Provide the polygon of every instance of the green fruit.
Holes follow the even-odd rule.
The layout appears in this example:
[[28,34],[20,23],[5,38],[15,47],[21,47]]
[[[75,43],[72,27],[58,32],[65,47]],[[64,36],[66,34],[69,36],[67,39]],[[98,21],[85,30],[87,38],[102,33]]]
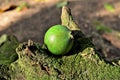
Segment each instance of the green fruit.
[[65,54],[69,52],[73,45],[73,36],[71,35],[71,31],[65,26],[60,25],[57,25],[53,26],[49,29],[48,30],[45,34],[44,38],[44,42],[50,52],[55,55],[61,55]]

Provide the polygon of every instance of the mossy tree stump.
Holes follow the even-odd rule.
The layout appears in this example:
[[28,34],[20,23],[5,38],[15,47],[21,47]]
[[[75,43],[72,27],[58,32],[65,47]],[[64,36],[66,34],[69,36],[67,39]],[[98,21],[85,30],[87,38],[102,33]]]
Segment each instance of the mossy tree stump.
[[91,42],[90,39],[85,37],[80,30],[78,26],[74,21],[72,17],[70,9],[66,8],[68,7],[63,7],[62,10],[61,20],[63,25],[67,26],[72,31],[75,40],[74,45],[72,49],[67,55],[61,56],[57,56],[53,55],[46,49],[45,49],[37,43],[34,42],[29,40],[29,41],[25,43],[21,43],[16,49],[16,51],[18,55],[18,60],[10,64],[9,69],[10,79],[13,80],[119,80],[120,78],[120,66],[115,66],[105,62],[104,60],[99,58],[96,51],[95,52],[94,46]]

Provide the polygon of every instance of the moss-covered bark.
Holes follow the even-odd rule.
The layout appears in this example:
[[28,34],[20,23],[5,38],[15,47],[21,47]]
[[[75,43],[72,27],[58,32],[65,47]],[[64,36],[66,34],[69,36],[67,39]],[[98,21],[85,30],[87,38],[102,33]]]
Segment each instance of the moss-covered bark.
[[94,46],[91,42],[89,38],[87,38],[83,35],[78,26],[73,20],[70,10],[66,7],[63,7],[62,12],[61,21],[62,19],[62,25],[64,25],[68,27],[72,30],[72,34],[74,35],[74,45],[72,49],[67,55],[61,56],[57,56],[53,55],[46,49],[45,49],[37,43],[29,40],[29,41],[25,43],[21,43],[17,48],[16,51],[18,55],[18,60],[12,63],[11,64],[9,67],[10,80],[119,80],[120,78],[120,66],[110,65],[112,64],[107,63],[103,60],[98,57],[96,50],[95,52]]
[[15,61],[15,60],[17,57],[16,50],[15,50],[17,46],[18,48],[19,43],[16,37],[12,35],[7,35],[5,34],[1,36],[0,39],[0,64],[8,65],[9,64],[14,61]]
[[[79,53],[78,51],[73,52],[72,50],[69,54],[70,55],[60,56],[59,57],[57,56],[52,55],[47,51],[46,51],[39,46],[40,45],[31,41],[27,41],[29,42],[27,43],[20,44],[18,48],[17,47],[17,52],[19,56],[19,59],[15,62],[11,64],[11,80],[119,80],[120,78],[120,67],[118,66],[114,66],[106,63],[98,57],[98,56],[95,52],[93,46],[92,48],[91,44],[88,44],[89,40],[88,39],[84,42],[83,41],[85,39],[81,39],[78,46],[76,47],[83,47],[84,45],[84,49],[79,49]],[[74,50],[76,50],[75,47]],[[88,40],[88,42],[86,41]],[[82,44],[81,42],[82,41]]]
[[18,48],[19,43],[16,37],[12,35],[8,35],[4,34],[0,37],[0,80],[2,80],[7,79],[7,78],[9,75],[8,71],[9,69],[9,65],[13,62],[18,58],[18,56],[15,49],[16,49],[17,46]]

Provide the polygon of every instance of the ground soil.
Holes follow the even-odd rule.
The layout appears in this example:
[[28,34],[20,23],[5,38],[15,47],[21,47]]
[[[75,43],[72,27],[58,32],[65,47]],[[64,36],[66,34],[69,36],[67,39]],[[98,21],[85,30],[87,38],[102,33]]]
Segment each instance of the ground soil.
[[[45,32],[49,27],[56,24],[60,24],[61,8],[56,7],[56,5],[58,2],[58,0],[17,0],[0,0],[0,8],[3,8],[12,4],[17,5],[21,4],[24,1],[25,1],[28,3],[29,7],[28,9],[18,12],[15,10],[11,10],[0,13],[0,35],[5,34],[11,34],[16,36],[20,42],[24,42],[29,40],[29,39],[39,43],[42,45]],[[114,45],[111,41],[115,39],[113,38],[110,40],[103,37],[102,34],[97,33],[94,26],[94,21],[98,20],[100,21],[109,27],[117,31],[120,31],[120,8],[120,1],[118,0],[72,0],[67,1],[69,2],[67,6],[70,8],[75,20],[79,26],[81,30],[86,36],[91,38],[97,50],[102,57],[106,57],[106,61],[110,61],[114,59],[119,59],[120,57],[120,48]],[[110,12],[106,10],[105,11],[104,4],[108,3],[114,5],[116,13],[113,13]]]

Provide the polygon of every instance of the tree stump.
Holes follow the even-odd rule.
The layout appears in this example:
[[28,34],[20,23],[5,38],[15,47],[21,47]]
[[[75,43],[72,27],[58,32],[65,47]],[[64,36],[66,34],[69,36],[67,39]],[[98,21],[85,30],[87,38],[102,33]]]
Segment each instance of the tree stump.
[[62,9],[61,22],[63,23],[61,24],[66,26],[71,30],[75,40],[74,45],[71,51],[67,54],[63,56],[57,56],[53,55],[46,49],[41,46],[37,43],[30,40],[28,42],[22,43],[16,48],[16,51],[18,55],[18,60],[10,64],[9,68],[10,80],[119,80],[120,78],[120,66],[118,65],[111,65],[110,63],[106,63],[103,59],[100,58],[95,50],[94,46],[91,42],[90,39],[85,37],[82,33],[78,26],[74,21],[69,8],[65,7],[63,7]]

